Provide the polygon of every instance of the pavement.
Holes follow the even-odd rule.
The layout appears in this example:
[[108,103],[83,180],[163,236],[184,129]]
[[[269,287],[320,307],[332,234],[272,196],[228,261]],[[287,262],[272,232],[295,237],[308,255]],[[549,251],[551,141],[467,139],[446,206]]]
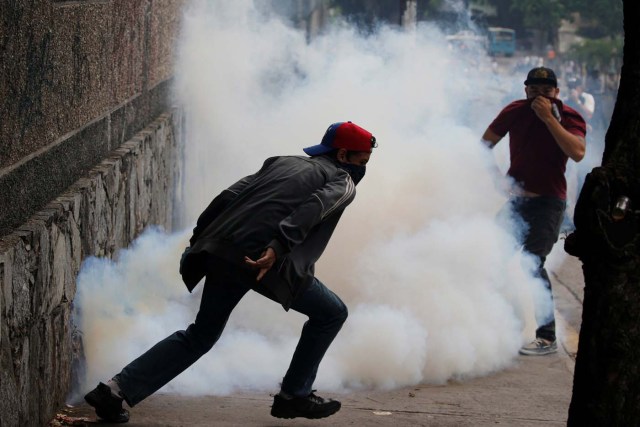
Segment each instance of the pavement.
[[[243,392],[228,396],[209,396],[189,397],[167,394],[155,394],[132,409],[129,427],[168,426],[316,426],[320,425],[345,426],[457,426],[565,426],[572,392],[573,372],[582,308],[583,275],[580,260],[567,256],[558,266],[550,270],[556,303],[557,330],[560,344],[558,353],[545,356],[519,356],[511,368],[484,377],[450,382],[443,385],[420,385],[387,391],[377,390],[354,392],[343,395],[321,395],[341,400],[342,408],[337,414],[322,420],[308,420],[304,419],[282,420],[269,416],[273,397],[267,393]],[[91,425],[97,421],[93,409],[84,403],[74,407],[60,408],[57,425]]]

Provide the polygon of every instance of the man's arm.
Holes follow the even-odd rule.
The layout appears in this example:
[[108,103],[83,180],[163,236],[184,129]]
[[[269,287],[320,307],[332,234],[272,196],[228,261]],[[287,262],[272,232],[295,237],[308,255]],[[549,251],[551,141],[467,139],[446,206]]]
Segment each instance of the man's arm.
[[482,137],[482,141],[487,147],[492,148],[503,138],[494,132],[489,128],[487,128]]
[[582,160],[585,154],[586,146],[586,142],[583,137],[573,134],[566,130],[558,120],[553,116],[552,111],[551,101],[543,96],[537,96],[532,103],[532,108],[536,114],[543,122],[554,138],[556,142],[563,152],[570,158],[576,162]]
[[327,217],[344,209],[355,197],[355,185],[350,177],[345,173],[340,173],[321,188],[311,194],[309,198],[299,206],[288,216],[279,223],[279,235],[270,242],[257,260],[253,260],[245,255],[245,265],[259,270],[256,280],[260,281],[272,267],[278,258],[291,251],[293,247],[303,242],[310,231]]
[[291,213],[279,223],[279,234],[267,246],[273,248],[278,258],[290,251],[297,245],[303,242],[311,230],[318,224],[334,213],[342,211],[355,197],[355,184],[346,172],[340,171],[322,187],[314,192],[300,205],[295,208]]
[[[495,188],[501,193],[508,194],[510,190],[510,184],[504,179],[504,175],[500,170],[496,162],[492,162],[489,171],[491,173]],[[484,133],[481,139],[482,143],[486,145],[489,149],[493,149],[495,146],[503,137],[492,131],[489,126]]]

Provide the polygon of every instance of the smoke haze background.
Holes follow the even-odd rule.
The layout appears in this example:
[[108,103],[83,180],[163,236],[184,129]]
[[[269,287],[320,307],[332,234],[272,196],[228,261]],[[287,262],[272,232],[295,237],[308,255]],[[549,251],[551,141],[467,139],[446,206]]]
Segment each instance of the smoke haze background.
[[[410,33],[384,26],[369,36],[340,21],[327,32],[311,41],[276,16],[257,10],[250,1],[196,2],[186,12],[179,47],[176,94],[188,115],[183,197],[180,206],[184,229],[172,234],[150,228],[114,261],[92,258],[85,262],[78,280],[78,303],[87,363],[85,390],[107,379],[162,338],[194,321],[202,285],[189,295],[178,276],[178,262],[198,216],[216,194],[240,178],[257,171],[266,157],[277,155],[303,155],[302,148],[318,143],[329,123],[350,120],[371,131],[379,141],[353,204],[347,209],[317,269],[317,277],[344,299],[351,315],[321,364],[315,388],[339,392],[359,388],[392,388],[424,382],[437,383],[483,375],[512,366],[519,347],[534,336],[533,311],[543,309],[541,283],[532,277],[533,262],[521,253],[505,224],[498,224],[496,216],[506,199],[497,189],[491,167],[497,162],[504,173],[507,161],[507,138],[493,152],[480,145],[480,135],[503,105],[509,82],[492,73],[488,57],[463,57],[449,50],[444,35],[434,27],[422,24]],[[220,340],[211,351],[163,390],[188,394],[227,394],[239,389],[275,391],[287,368],[305,318],[250,291],[235,310]]]

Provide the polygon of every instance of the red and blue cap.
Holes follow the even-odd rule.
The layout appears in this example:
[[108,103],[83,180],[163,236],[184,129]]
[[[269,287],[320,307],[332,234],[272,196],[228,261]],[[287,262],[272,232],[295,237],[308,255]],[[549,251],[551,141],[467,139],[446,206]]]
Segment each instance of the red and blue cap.
[[308,156],[313,156],[325,154],[337,149],[343,148],[349,151],[360,151],[371,152],[373,148],[377,147],[376,139],[371,133],[350,121],[333,123],[329,126],[320,144],[302,149]]

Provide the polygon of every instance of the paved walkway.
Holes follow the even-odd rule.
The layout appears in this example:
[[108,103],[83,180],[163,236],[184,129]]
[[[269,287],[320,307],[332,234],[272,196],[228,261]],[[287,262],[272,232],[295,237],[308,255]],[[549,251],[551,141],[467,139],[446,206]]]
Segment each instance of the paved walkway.
[[[461,382],[453,382],[440,386],[418,386],[385,392],[381,391],[360,392],[336,397],[344,403],[341,411],[324,421],[310,420],[281,420],[271,417],[269,413],[272,397],[262,393],[243,393],[225,397],[186,397],[162,394],[152,396],[131,410],[132,417],[129,426],[308,426],[321,424],[347,426],[497,426],[565,426],[572,385],[572,375],[568,365],[573,362],[565,352],[559,354],[542,357],[519,357],[515,367],[490,376]],[[83,405],[68,411],[69,416],[95,418],[90,407]]]
[[[131,410],[130,427],[168,426],[317,426],[321,424],[341,426],[456,426],[560,426],[565,425],[572,391],[574,356],[577,349],[577,333],[580,321],[583,283],[581,264],[574,258],[567,258],[560,267],[552,271],[556,301],[559,336],[562,344],[557,354],[540,357],[520,356],[512,368],[485,377],[456,382],[452,381],[442,386],[422,385],[390,391],[372,391],[330,396],[342,401],[343,406],[340,412],[324,420],[281,420],[269,415],[272,397],[265,393],[238,393],[232,396],[185,397],[165,394],[154,395]],[[96,419],[91,407],[84,405],[59,411],[73,417],[85,417],[90,423]]]

